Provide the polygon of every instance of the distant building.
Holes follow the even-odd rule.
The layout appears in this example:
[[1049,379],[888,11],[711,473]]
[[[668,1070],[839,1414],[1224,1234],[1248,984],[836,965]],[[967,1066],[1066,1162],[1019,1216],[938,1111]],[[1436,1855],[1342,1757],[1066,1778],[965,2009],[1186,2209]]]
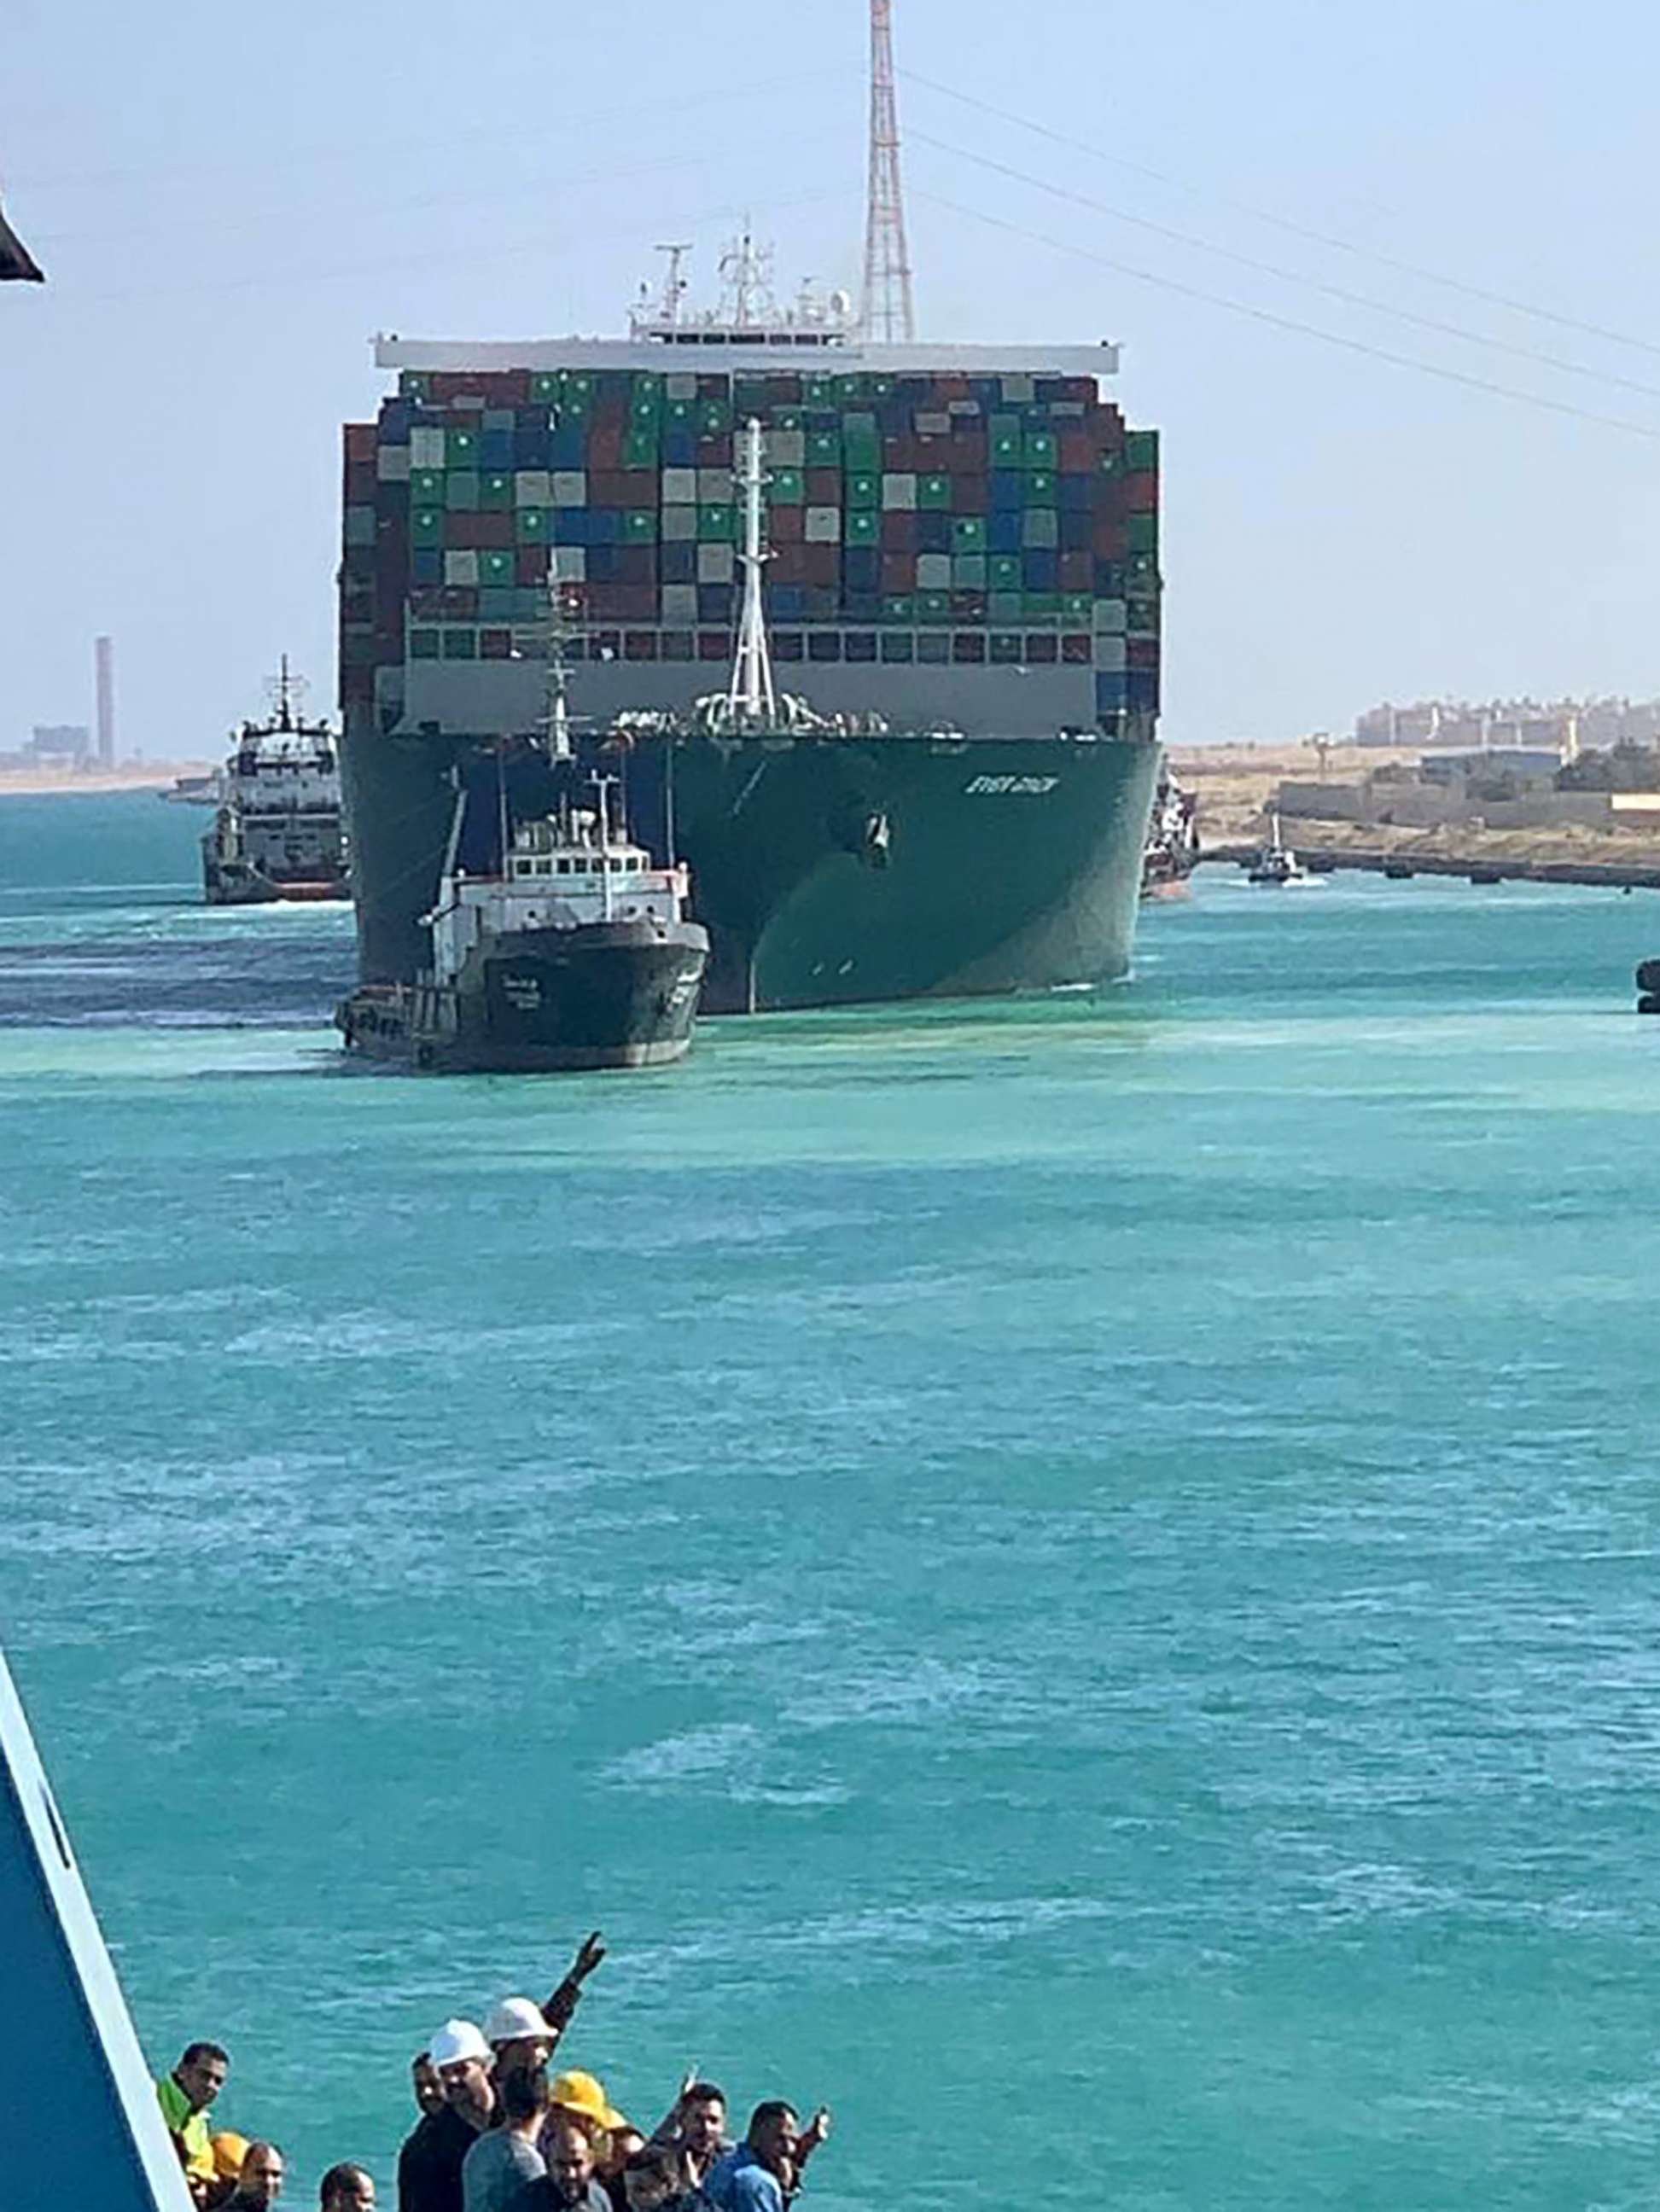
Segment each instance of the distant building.
[[62,726],[35,726],[25,754],[33,764],[61,766],[69,763],[78,767],[88,763],[92,750],[90,731],[87,726],[65,725]]
[[1360,747],[1473,750],[1517,748],[1558,750],[1564,760],[1572,760],[1582,748],[1606,749],[1620,743],[1651,745],[1660,742],[1660,700],[1642,702],[1608,698],[1542,702],[1523,698],[1485,702],[1430,701],[1400,706],[1386,702],[1358,716],[1353,741]]

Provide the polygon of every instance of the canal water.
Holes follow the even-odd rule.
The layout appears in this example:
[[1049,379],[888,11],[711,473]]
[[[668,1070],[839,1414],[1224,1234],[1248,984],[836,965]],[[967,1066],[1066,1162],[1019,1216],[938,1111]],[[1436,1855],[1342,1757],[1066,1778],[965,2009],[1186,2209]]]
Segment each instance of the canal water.
[[0,802],[0,1625],[153,2062],[205,2034],[233,2052],[226,2121],[287,2148],[300,2203],[332,2159],[363,2160],[390,2197],[410,2057],[446,2015],[551,1986],[588,1927],[612,1946],[567,2045],[648,2128],[694,2063],[746,2106],[775,2093],[837,2114],[812,2188],[822,2212],[1041,2198],[1052,2208],[1633,2207],[1651,2203],[1660,2124],[1660,1599],[1651,1181],[1660,1027],[1633,1016],[1632,963],[1660,950],[1660,901],[1587,891],[1345,879],[1280,897],[1207,873],[1192,903],[1146,915],[1134,985],[1104,994],[706,1025],[684,1069],[654,1077],[429,1081],[341,1073],[325,1019],[350,970],[350,917],[335,910],[208,915],[194,901],[195,812],[131,796]]

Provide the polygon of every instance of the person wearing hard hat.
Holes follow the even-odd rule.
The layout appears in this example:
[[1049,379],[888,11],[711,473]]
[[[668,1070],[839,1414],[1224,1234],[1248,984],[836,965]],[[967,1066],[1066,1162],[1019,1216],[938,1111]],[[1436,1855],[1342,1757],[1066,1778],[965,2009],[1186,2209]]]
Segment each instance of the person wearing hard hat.
[[398,2175],[398,2212],[463,2212],[462,2166],[477,2136],[490,2126],[496,2112],[496,2096],[489,2075],[493,2054],[478,2026],[468,2021],[449,2020],[432,2039],[428,2055],[445,2092],[444,2107],[423,2117],[401,2148]]
[[557,2031],[551,2027],[540,2008],[527,1997],[514,1996],[502,1999],[487,2016],[483,2032],[493,2051],[492,2077],[498,2087],[506,2072],[545,2067],[558,2040]]
[[627,2129],[630,2123],[611,2103],[601,2082],[592,2073],[574,2069],[559,2074],[550,2085],[552,2123],[574,2118],[593,2133]]

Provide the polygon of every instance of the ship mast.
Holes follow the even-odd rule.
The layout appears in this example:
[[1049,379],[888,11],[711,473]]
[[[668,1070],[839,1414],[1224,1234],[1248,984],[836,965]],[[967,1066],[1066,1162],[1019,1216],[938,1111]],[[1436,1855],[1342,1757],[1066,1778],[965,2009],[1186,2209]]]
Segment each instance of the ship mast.
[[860,335],[867,341],[915,343],[915,322],[901,177],[899,131],[892,44],[892,0],[871,0],[870,50],[871,69],[866,234],[863,295],[860,307]]
[[764,725],[776,720],[777,705],[771,669],[762,591],[762,573],[769,556],[762,548],[763,434],[759,420],[751,417],[742,434],[737,484],[743,496],[744,526],[743,547],[738,556],[745,573],[743,605],[736,655],[727,700],[730,720],[738,726]]

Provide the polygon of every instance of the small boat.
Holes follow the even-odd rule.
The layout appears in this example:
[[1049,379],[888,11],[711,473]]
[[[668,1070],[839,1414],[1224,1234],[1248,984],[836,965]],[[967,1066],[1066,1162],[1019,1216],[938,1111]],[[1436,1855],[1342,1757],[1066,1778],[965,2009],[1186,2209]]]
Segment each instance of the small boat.
[[1167,900],[1190,896],[1190,880],[1200,857],[1195,795],[1183,790],[1166,765],[1162,771],[1155,799],[1144,856],[1140,896],[1143,901]]
[[[345,900],[351,893],[337,743],[326,720],[307,721],[296,710],[302,684],[291,677],[285,655],[276,685],[276,710],[265,723],[245,722],[212,796],[219,811],[202,842],[205,898],[210,906]],[[198,794],[177,789],[169,795],[188,803]]]
[[666,1066],[689,1049],[708,950],[708,932],[686,918],[690,882],[684,863],[658,868],[614,816],[611,777],[592,779],[593,806],[576,805],[569,792],[554,814],[511,827],[500,865],[491,874],[468,874],[459,863],[468,799],[459,797],[437,905],[423,921],[430,933],[431,964],[412,985],[365,985],[341,1004],[335,1018],[349,1051],[434,1072],[533,1073]]
[[1249,881],[1256,887],[1286,889],[1317,886],[1322,879],[1301,863],[1294,849],[1283,842],[1280,815],[1276,811],[1272,817],[1272,842],[1259,849],[1249,869]]

